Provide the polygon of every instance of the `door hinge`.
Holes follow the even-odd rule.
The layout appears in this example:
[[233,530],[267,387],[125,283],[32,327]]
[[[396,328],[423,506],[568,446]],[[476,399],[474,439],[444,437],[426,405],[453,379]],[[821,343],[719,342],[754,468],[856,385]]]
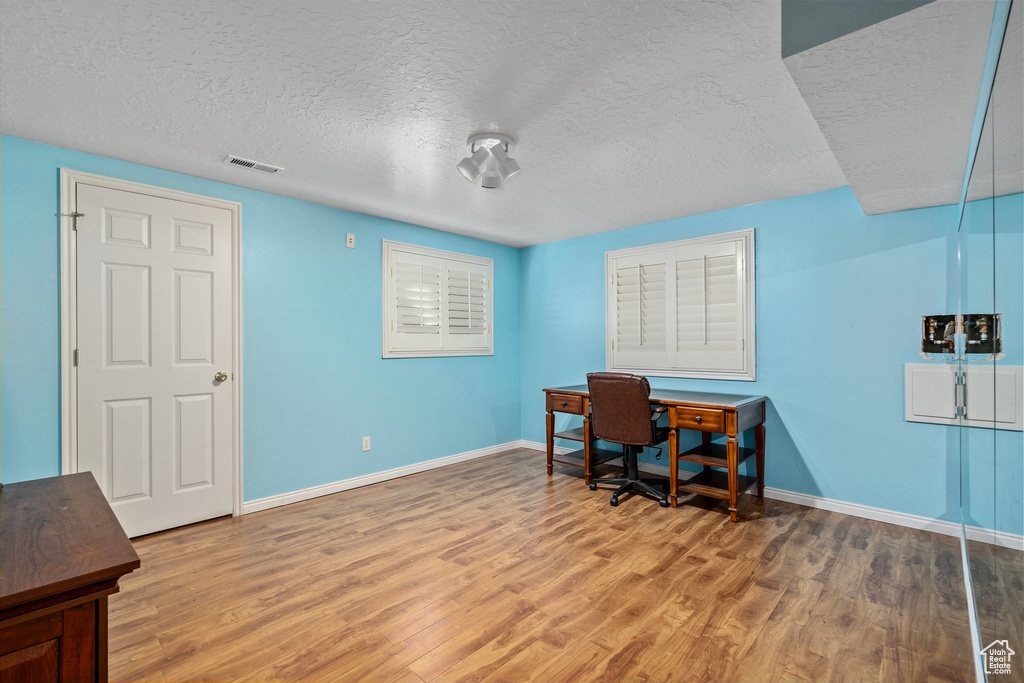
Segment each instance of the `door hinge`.
[[77,232],[79,230],[78,219],[85,216],[85,214],[78,211],[67,214],[60,214],[63,216],[72,217],[72,229]]
[[80,360],[80,353],[79,349],[73,349],[73,366],[78,368]]

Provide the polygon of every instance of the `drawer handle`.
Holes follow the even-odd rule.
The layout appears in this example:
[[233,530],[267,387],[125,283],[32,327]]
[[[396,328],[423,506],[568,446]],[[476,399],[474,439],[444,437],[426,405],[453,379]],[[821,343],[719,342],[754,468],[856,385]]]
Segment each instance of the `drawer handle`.
[[567,401],[562,401],[561,404],[562,407],[566,407],[567,405]]
[[700,424],[702,421],[702,416],[697,415],[694,419],[696,423]]

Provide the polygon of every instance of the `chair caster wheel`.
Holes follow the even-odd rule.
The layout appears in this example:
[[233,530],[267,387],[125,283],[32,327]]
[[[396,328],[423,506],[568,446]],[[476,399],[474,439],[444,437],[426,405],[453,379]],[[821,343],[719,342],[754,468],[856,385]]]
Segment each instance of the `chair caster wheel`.
[[596,483],[592,483],[588,485],[591,491],[595,491],[597,490],[597,486]]
[[617,497],[612,497],[610,500],[610,505],[613,506],[617,506],[619,501]]
[[659,500],[659,505],[664,508],[665,508],[669,507],[669,503],[666,499],[663,499]]

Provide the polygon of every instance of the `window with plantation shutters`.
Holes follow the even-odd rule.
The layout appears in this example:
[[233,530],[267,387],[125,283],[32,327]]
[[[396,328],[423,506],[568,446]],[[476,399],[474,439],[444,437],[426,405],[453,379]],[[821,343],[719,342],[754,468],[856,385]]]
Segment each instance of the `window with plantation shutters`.
[[493,353],[491,312],[493,299],[491,288],[493,261],[489,259],[393,242],[383,241],[383,357],[415,357],[461,355],[489,355]]
[[753,380],[755,376],[754,321],[754,250],[753,229],[611,252],[606,253],[608,279],[607,314],[607,356],[609,370],[637,371],[648,375]]

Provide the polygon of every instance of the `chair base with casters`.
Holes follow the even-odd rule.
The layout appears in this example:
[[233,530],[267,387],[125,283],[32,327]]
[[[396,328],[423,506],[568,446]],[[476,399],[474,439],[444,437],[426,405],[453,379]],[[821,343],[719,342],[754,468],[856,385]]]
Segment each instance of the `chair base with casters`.
[[617,478],[602,478],[594,480],[590,483],[590,490],[597,490],[597,483],[619,485],[612,495],[610,501],[611,506],[618,506],[619,496],[628,492],[634,492],[658,500],[661,507],[668,507],[667,481],[659,479],[639,478],[638,455],[642,447],[638,446],[623,446],[623,456],[625,463],[625,477]]

